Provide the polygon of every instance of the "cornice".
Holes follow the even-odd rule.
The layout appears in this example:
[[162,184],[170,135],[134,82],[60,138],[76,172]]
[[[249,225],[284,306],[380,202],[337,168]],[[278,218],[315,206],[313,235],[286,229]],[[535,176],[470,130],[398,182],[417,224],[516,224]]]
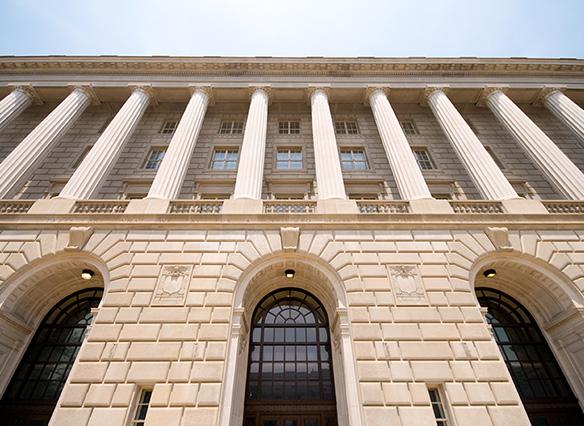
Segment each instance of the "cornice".
[[529,75],[584,75],[584,60],[576,59],[481,58],[271,58],[250,57],[244,58],[212,57],[98,57],[49,56],[45,57],[0,57],[0,74],[75,74],[84,73],[114,75],[148,75],[161,74],[172,75],[205,76],[213,75],[224,76],[281,75],[316,76],[367,76],[400,75],[508,75],[512,74]]

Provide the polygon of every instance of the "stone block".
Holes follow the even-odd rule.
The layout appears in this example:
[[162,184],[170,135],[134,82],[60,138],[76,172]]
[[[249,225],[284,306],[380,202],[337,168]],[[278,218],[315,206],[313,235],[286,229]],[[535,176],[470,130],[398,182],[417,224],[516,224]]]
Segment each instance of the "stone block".
[[520,406],[496,406],[498,407],[489,406],[488,409],[492,422],[493,426],[507,426],[511,425],[516,426],[530,426],[531,424],[524,409]]
[[101,426],[105,425],[112,426],[123,426],[126,419],[127,408],[113,408],[109,407],[107,408],[94,408],[92,412],[87,426]]
[[430,405],[430,399],[428,389],[426,383],[408,383],[408,386],[412,401],[413,405]]
[[199,388],[199,384],[174,384],[170,396],[170,406],[195,406],[197,399],[197,395]]
[[198,332],[199,326],[198,324],[162,324],[159,336],[159,341],[183,341],[196,340]]
[[74,366],[72,371],[70,375],[70,383],[96,383],[100,382],[104,379],[106,371],[108,367],[108,363],[96,362],[77,362]]
[[403,358],[408,359],[415,360],[434,359],[432,360],[448,359],[452,359],[453,355],[448,342],[401,342],[399,344]]
[[455,324],[441,323],[443,324],[420,324],[420,328],[422,336],[425,340],[458,340],[460,336],[457,329]]
[[91,384],[85,400],[85,406],[109,406],[115,390],[115,384]]
[[130,368],[130,363],[126,362],[112,362],[108,364],[104,363],[102,364],[107,365],[107,370],[104,378],[104,382],[109,383],[118,383],[125,382],[129,368]]
[[390,381],[390,371],[387,362],[377,361],[358,361],[357,365],[358,367],[358,373],[360,381]]
[[509,375],[506,365],[501,361],[471,361],[471,364],[476,376],[478,381],[508,381]]
[[444,386],[445,391],[448,397],[448,402],[453,405],[468,405],[468,398],[465,390],[463,384],[459,383],[445,383]]
[[171,392],[172,388],[172,384],[155,384],[152,391],[151,399],[150,404],[152,407],[161,406],[168,406]]
[[220,401],[221,383],[202,383],[199,390],[198,397],[198,406],[219,406]]
[[473,405],[489,405],[495,403],[495,398],[488,383],[465,383],[464,386],[466,390],[470,404]]
[[499,383],[491,383],[491,388],[493,393],[495,397],[495,400],[498,405],[518,405],[520,400],[516,389],[514,385],[510,383],[501,382]]
[[228,336],[229,326],[226,324],[201,324],[199,331],[198,338],[199,340],[208,341],[219,341],[226,340]]
[[138,307],[134,307],[130,308],[123,307],[120,308],[116,317],[116,323],[137,323],[141,312],[142,308]]
[[168,372],[170,366],[170,362],[132,362],[128,373],[127,380],[136,383],[151,383],[162,382],[166,380]]
[[401,421],[403,425],[430,426],[436,426],[436,419],[433,412],[432,408],[430,406],[424,407],[399,407],[398,410]]
[[440,317],[436,308],[430,307],[420,307],[411,306],[407,307],[393,307],[392,310],[393,317],[395,322],[421,323],[426,322],[440,322]]
[[391,374],[392,379],[394,382],[403,381],[407,382],[413,380],[412,371],[409,362],[403,361],[389,361],[389,366]]
[[132,342],[127,355],[127,361],[157,361],[176,360],[178,359],[181,346],[181,343],[177,342],[157,342],[153,343],[139,342]]
[[[105,347],[105,343],[101,342],[97,343],[86,342],[82,347],[79,354],[78,359],[80,361],[99,361],[102,353]],[[101,340],[100,338],[96,340]]]
[[89,388],[89,384],[69,384],[64,387],[61,396],[61,407],[82,407],[85,396]]
[[452,381],[453,375],[447,361],[440,362],[430,361],[412,361],[411,366],[415,380],[434,382],[439,382]]
[[421,340],[422,336],[418,324],[408,324],[402,323],[398,324],[393,323],[389,324],[381,324],[382,332],[384,340]]
[[118,384],[114,392],[111,402],[112,407],[118,406],[127,407],[131,405],[132,401],[135,391],[136,386],[133,384]]
[[126,340],[134,342],[137,341],[152,341],[157,340],[158,334],[161,327],[159,324],[124,324],[119,338],[122,341]]
[[[493,426],[493,424],[485,406],[478,406],[474,407],[470,406],[453,406],[452,409],[454,416],[456,420],[456,424],[462,425],[483,426]],[[514,425],[516,423],[509,423],[505,426]]]
[[223,362],[211,362],[194,362],[194,364],[191,373],[191,380],[197,382],[222,382]]
[[88,424],[91,413],[91,408],[57,408],[54,412],[51,421],[51,426],[71,426],[76,425],[83,426]]
[[377,405],[384,406],[384,401],[382,388],[380,383],[361,383],[360,386],[362,398],[363,405],[368,406],[373,405]]
[[182,408],[173,408],[153,407],[149,409],[146,417],[145,426],[181,426]]
[[381,340],[382,338],[381,327],[377,324],[362,324],[353,324],[351,328],[352,330],[352,336],[354,340]]
[[394,426],[407,426],[401,422],[396,407],[364,407],[365,421],[366,426],[385,426],[389,425]]
[[451,361],[450,364],[455,380],[460,381],[475,381],[476,377],[474,372],[469,361]]
[[190,374],[192,366],[192,362],[172,362],[168,376],[168,380],[173,383],[184,382],[188,382],[190,378]]
[[382,385],[383,393],[386,405],[392,406],[403,405],[410,405],[411,403],[410,393],[408,387],[406,383],[383,383]]
[[218,411],[216,408],[200,408],[189,408],[185,409],[183,422],[181,426],[215,426],[217,421],[217,417]]

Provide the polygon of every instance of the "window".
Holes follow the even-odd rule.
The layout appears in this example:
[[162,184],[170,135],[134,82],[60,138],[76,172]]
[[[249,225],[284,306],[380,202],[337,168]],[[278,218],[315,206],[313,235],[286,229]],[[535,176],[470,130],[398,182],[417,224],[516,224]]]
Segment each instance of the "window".
[[230,198],[231,194],[227,193],[200,193],[202,194],[198,194],[197,199],[206,200],[225,200]]
[[277,157],[276,168],[280,170],[298,170],[302,169],[303,165],[302,156],[302,152],[301,148],[278,148],[277,153]]
[[495,154],[491,147],[489,146],[485,146],[486,151],[487,151],[498,167],[502,170],[505,168],[503,164]]
[[238,148],[228,148],[226,149],[216,149],[214,150],[210,168],[217,170],[235,170],[237,166],[238,152]]
[[537,199],[539,198],[536,192],[532,186],[528,182],[524,181],[510,180],[510,182],[513,188],[517,193],[521,197],[527,199]]
[[341,165],[343,170],[364,170],[368,169],[368,165],[364,150],[359,148],[353,149],[349,149],[345,148],[341,150],[340,156],[341,158]]
[[412,151],[421,170],[429,170],[436,169],[433,162],[427,149],[425,148],[414,148]]
[[359,134],[359,130],[356,121],[336,121],[335,124],[335,128],[336,134],[343,135],[354,135]]
[[280,121],[279,124],[279,134],[300,134],[300,122],[298,121]]
[[144,169],[151,170],[158,170],[159,166],[163,159],[167,148],[151,148],[147,158],[143,166]]
[[400,120],[400,125],[405,135],[418,135],[419,133],[415,124],[413,120],[402,120],[401,122]]
[[243,130],[243,122],[241,121],[223,121],[221,124],[220,131],[219,129],[219,134],[229,135],[234,134],[242,134]]
[[71,166],[71,168],[77,168],[81,163],[89,152],[92,149],[93,145],[87,145]]
[[166,120],[163,124],[161,128],[159,133],[161,134],[168,135],[172,135],[174,132],[177,126],[177,121],[171,120]]
[[475,291],[480,306],[487,309],[486,321],[492,328],[492,333],[530,419],[533,425],[545,425],[562,424],[569,425],[584,424],[584,416],[572,391],[549,346],[538,325],[526,308],[510,296],[496,289],[478,286]]
[[446,414],[443,404],[441,399],[439,390],[436,388],[430,388],[428,390],[435,418],[436,418],[436,426],[448,426],[449,423]]
[[145,423],[146,415],[148,410],[152,392],[153,391],[145,389],[141,392],[134,417],[132,420],[131,425],[136,425],[143,426]]
[[337,425],[333,375],[332,354],[328,319],[324,308],[316,298],[303,290],[295,288],[287,288],[274,291],[261,300],[253,313],[250,337],[245,407],[245,424],[280,425],[300,425],[297,420],[278,422],[256,421],[273,414],[275,407],[283,420],[287,417],[293,419],[304,418],[302,425]]
[[447,200],[455,200],[461,198],[461,191],[459,187],[455,181],[428,181],[427,183],[431,194],[434,199]]
[[[47,425],[85,337],[86,332],[92,321],[93,315],[91,310],[99,305],[103,292],[102,288],[87,288],[72,294],[60,301],[49,311],[40,324],[5,392],[0,403],[0,413],[2,413],[2,425]],[[34,412],[34,418],[28,417]]]

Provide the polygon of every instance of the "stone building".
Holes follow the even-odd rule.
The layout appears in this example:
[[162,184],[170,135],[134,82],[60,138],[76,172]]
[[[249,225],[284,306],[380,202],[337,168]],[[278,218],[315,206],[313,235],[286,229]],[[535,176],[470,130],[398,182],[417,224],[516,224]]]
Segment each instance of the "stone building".
[[3,425],[328,426],[485,425],[584,425],[584,110],[584,60],[531,59],[102,57],[1,57],[0,64],[0,414]]

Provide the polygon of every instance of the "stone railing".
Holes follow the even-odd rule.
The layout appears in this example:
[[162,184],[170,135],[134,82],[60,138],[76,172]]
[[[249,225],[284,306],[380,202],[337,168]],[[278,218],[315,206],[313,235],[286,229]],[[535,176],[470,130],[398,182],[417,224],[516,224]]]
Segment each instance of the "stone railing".
[[476,201],[450,201],[450,204],[455,213],[462,214],[501,214],[505,213],[501,202],[495,201]]
[[306,200],[270,200],[263,202],[263,209],[264,213],[292,214],[309,213],[314,213],[316,210],[316,201]]
[[218,214],[222,212],[223,200],[186,200],[184,201],[171,201],[169,207],[168,213],[173,214]]
[[561,201],[542,201],[548,212],[554,214],[584,214],[584,201],[559,200]]
[[33,204],[35,200],[0,200],[0,214],[18,214],[27,213]]
[[115,214],[124,213],[129,202],[128,200],[93,200],[91,201],[77,201],[74,206],[72,213],[83,214]]
[[371,214],[369,213],[392,214],[405,214],[410,213],[410,209],[408,201],[389,201],[381,200],[377,201],[373,200],[371,201],[357,201],[360,213],[364,213]]

